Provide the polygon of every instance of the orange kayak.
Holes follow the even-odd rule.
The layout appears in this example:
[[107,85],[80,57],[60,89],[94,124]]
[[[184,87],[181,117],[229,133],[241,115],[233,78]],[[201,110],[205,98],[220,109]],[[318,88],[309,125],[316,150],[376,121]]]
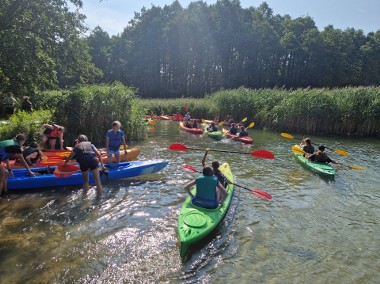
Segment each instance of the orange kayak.
[[[64,163],[64,158],[62,155],[61,157],[57,156],[48,156],[48,158],[39,162],[38,164],[32,166],[35,167],[56,166],[63,165]],[[135,160],[136,160],[142,149],[138,148],[132,148],[127,150],[128,156],[128,161]],[[10,160],[10,164],[12,168],[23,168],[23,166],[20,161]],[[102,157],[103,163],[107,163],[107,156],[106,152],[101,150]],[[120,154],[121,162],[125,162],[125,152],[121,150]],[[72,160],[69,164],[76,164],[76,160]],[[115,158],[113,155],[112,160],[113,164],[115,162]],[[68,155],[67,156],[72,152],[68,151]],[[47,151],[43,152],[45,154],[46,152]]]

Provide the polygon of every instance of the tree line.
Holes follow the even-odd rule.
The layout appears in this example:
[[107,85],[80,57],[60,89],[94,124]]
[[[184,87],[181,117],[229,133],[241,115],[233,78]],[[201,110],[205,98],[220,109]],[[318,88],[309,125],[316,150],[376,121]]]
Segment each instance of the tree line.
[[[239,0],[220,0],[211,6],[201,1],[191,3],[186,9],[177,1],[163,7],[155,6],[141,9],[117,36],[111,36],[100,27],[95,28],[88,36],[84,36],[84,16],[79,12],[82,4],[80,0],[65,1],[61,0],[0,0],[2,8],[0,12],[0,90],[10,89],[19,93],[34,92],[54,88],[64,88],[80,84],[121,82],[137,89],[139,96],[149,98],[199,97],[225,89],[234,89],[242,86],[253,89],[281,87],[286,89],[380,85],[380,30],[364,34],[362,30],[350,28],[344,30],[336,29],[331,25],[319,31],[311,17],[306,16],[293,19],[288,15],[275,15],[270,7],[264,2],[258,7],[242,8]],[[68,1],[75,7],[74,11],[68,9]]]

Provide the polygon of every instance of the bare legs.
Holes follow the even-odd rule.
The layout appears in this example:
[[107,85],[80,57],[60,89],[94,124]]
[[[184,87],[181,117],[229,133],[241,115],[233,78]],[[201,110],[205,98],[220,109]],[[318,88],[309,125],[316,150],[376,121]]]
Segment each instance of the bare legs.
[[[97,168],[93,170],[92,171],[96,187],[97,197],[100,197],[102,193],[102,185],[100,179],[100,172],[98,168]],[[82,172],[83,180],[83,195],[86,196],[89,189],[89,171],[85,171],[87,172]]]

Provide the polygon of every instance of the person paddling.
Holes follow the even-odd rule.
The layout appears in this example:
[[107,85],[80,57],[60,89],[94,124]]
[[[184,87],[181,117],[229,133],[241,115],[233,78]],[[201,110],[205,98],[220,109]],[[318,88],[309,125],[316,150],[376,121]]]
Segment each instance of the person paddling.
[[306,138],[301,141],[300,146],[306,153],[313,154],[315,150],[311,142],[311,139],[310,138]]
[[218,131],[218,129],[214,122],[211,122],[210,126],[207,128],[208,133],[209,132],[213,132]]
[[242,127],[241,125],[240,130],[238,137],[241,137],[248,136],[248,132],[243,125]]
[[[205,208],[212,209],[217,208],[219,204],[223,204],[224,201],[228,195],[227,191],[223,186],[218,180],[216,176],[213,175],[213,171],[211,167],[205,167],[202,172],[203,174],[198,177],[187,184],[186,183],[185,189],[189,194],[192,198],[192,203],[197,206]],[[196,185],[196,195],[193,194],[190,189]]]
[[96,185],[97,196],[100,197],[102,190],[102,185],[100,179],[100,171],[98,167],[98,163],[100,162],[102,171],[106,171],[106,168],[104,166],[101,155],[97,148],[89,141],[86,135],[80,134],[77,139],[78,143],[70,154],[65,160],[64,165],[67,165],[68,162],[75,157],[80,166],[83,178],[83,195],[86,195],[89,189],[89,171],[91,171]]
[[[224,175],[219,169],[220,164],[219,163],[218,161],[213,161],[212,164],[212,169],[215,176],[217,177],[219,182],[224,186],[225,186],[229,183],[228,182]],[[205,151],[205,153],[202,160],[202,167],[205,168],[206,166],[206,159],[208,154],[209,148],[206,148]]]
[[238,131],[238,129],[235,125],[235,123],[232,123],[230,128],[228,132],[229,134],[236,135]]
[[325,146],[323,145],[319,145],[318,148],[317,152],[313,154],[309,154],[307,153],[306,152],[305,157],[314,162],[324,163],[328,163],[339,164],[339,162],[334,161],[329,158],[325,152],[324,154]]

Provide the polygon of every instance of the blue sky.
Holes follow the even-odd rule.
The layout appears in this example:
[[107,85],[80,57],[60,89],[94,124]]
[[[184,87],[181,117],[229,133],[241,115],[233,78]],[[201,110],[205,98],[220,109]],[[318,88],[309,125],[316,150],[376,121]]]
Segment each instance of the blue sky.
[[[289,14],[293,19],[302,16],[309,16],[313,18],[317,26],[321,31],[327,25],[332,24],[335,28],[344,29],[349,28],[362,29],[365,33],[374,32],[380,29],[380,0],[267,0],[269,7],[273,9],[274,13],[282,15]],[[84,6],[81,12],[87,16],[86,24],[91,30],[98,25],[112,36],[122,32],[124,27],[128,25],[128,21],[134,17],[134,11],[139,12],[143,6],[150,8],[151,4],[162,7],[171,4],[174,0],[105,0],[101,1],[97,0],[83,0]],[[241,7],[246,8],[251,6],[257,7],[264,1],[250,0],[241,0]],[[180,0],[181,5],[185,8],[189,3],[194,1]],[[217,1],[205,0],[206,4],[213,4]]]

